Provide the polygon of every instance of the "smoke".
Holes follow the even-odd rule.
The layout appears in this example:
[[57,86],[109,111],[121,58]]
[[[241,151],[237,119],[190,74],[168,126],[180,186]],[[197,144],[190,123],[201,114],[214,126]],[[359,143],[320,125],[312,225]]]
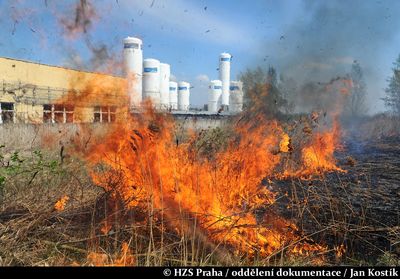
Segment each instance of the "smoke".
[[[91,35],[93,32],[96,25],[104,16],[104,11],[100,9],[101,5],[96,5],[94,1],[90,0],[78,0],[72,5],[67,8],[67,12],[61,15],[57,12],[58,21],[62,29],[62,33],[67,40],[67,47],[69,55],[69,59],[64,64],[71,67],[83,70],[98,71],[113,74],[121,74],[123,70],[123,66],[122,57],[120,53],[120,49],[115,50],[115,46],[119,46],[121,42],[119,40],[115,41],[109,40],[111,41],[108,45],[104,42],[94,42]],[[89,59],[83,59],[78,53],[79,51],[70,47],[68,41],[73,41],[81,38],[89,51]]]
[[87,0],[80,0],[75,3],[72,7],[73,12],[66,12],[66,14],[60,18],[60,22],[62,26],[63,26],[67,36],[74,38],[83,33],[86,34],[90,29],[92,27],[95,20],[98,19],[98,14],[95,7],[91,1]]
[[328,82],[336,76],[343,76],[350,71],[352,60],[358,60],[363,69],[368,89],[368,102],[370,106],[375,105],[381,96],[386,78],[379,66],[382,62],[383,57],[387,52],[390,44],[398,32],[400,20],[396,12],[400,10],[400,1],[346,1],[342,0],[334,1],[306,1],[301,2],[301,11],[290,24],[283,28],[279,37],[273,42],[268,42],[268,52],[274,57],[269,62],[277,66],[281,72],[303,83],[310,81]]

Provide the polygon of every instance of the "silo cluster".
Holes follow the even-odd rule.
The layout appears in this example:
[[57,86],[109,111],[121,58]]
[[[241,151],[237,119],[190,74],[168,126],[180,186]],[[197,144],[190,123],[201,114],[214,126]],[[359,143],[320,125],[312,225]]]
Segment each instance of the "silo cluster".
[[[130,105],[131,109],[138,108],[144,99],[150,99],[154,107],[161,110],[189,110],[190,106],[190,84],[185,82],[180,82],[179,85],[174,81],[170,81],[171,73],[171,69],[169,64],[163,63],[156,59],[150,58],[143,59],[142,40],[134,37],[128,37],[124,39],[124,56],[125,72],[128,82],[128,92],[130,100]],[[185,88],[180,90],[178,88]]]
[[[140,106],[143,100],[150,99],[155,108],[161,110],[172,110],[187,111],[191,108],[190,101],[190,83],[183,81],[176,82],[171,80],[171,68],[169,64],[163,63],[156,59],[150,58],[143,59],[142,40],[138,38],[130,37],[124,38],[124,52],[125,72],[128,83],[128,92],[130,100],[130,108],[134,109]],[[234,113],[242,112],[243,104],[243,96],[242,83],[239,81],[230,81],[230,72],[232,55],[228,53],[224,52],[219,55],[219,80],[211,80],[208,91],[208,111],[212,113],[219,113],[223,111],[228,111]]]
[[208,111],[214,113],[219,113],[223,111],[228,111],[231,113],[238,113],[242,111],[243,107],[243,89],[242,82],[238,81],[230,81],[230,72],[232,56],[231,54],[224,52],[219,55],[219,80],[214,80],[210,81],[208,96]]

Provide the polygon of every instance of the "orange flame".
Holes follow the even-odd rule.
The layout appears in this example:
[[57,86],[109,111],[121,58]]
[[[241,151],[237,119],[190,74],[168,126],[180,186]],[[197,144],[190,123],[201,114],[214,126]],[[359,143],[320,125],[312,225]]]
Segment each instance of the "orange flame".
[[64,196],[54,204],[54,209],[58,211],[63,211],[65,208],[67,201],[68,203],[69,198],[68,196]]
[[280,151],[285,153],[289,152],[290,146],[290,138],[288,134],[284,133],[280,142]]
[[346,252],[346,248],[344,244],[340,244],[342,245],[336,246],[334,247],[335,255],[337,259],[341,258],[345,253]]
[[320,132],[315,134],[311,143],[307,146],[302,149],[302,157],[304,164],[305,169],[301,171],[303,175],[309,175],[322,172],[329,171],[344,171],[336,166],[336,161],[334,157],[334,152],[338,149],[339,143],[338,141],[340,137],[339,132],[340,131],[338,122],[334,120],[334,125],[331,131]]
[[128,243],[124,242],[122,245],[120,253],[116,258],[115,260],[111,260],[109,256],[105,253],[91,252],[88,254],[87,258],[89,265],[98,266],[131,266],[135,265],[135,257],[131,254]]
[[[122,200],[127,208],[144,207],[151,201],[155,207],[164,211],[172,224],[177,220],[183,223],[191,222],[182,219],[182,212],[199,221],[200,227],[214,242],[227,244],[236,248],[238,252],[253,254],[269,255],[299,238],[296,234],[297,227],[284,220],[272,222],[273,218],[269,220],[269,228],[257,223],[254,211],[275,202],[275,194],[260,185],[264,177],[274,175],[282,156],[274,150],[283,143],[274,135],[284,133],[276,121],[267,121],[258,116],[255,126],[253,121],[236,127],[237,137],[230,142],[227,150],[218,154],[215,161],[204,159],[198,160],[190,144],[197,139],[192,137],[189,142],[176,145],[173,139],[174,123],[168,115],[158,114],[151,110],[132,118],[127,122],[117,124],[100,145],[95,146],[85,155],[94,170],[97,165],[102,164],[106,166],[102,171],[92,171],[91,175],[95,183],[111,193],[113,198]],[[295,253],[299,249],[304,253],[322,248],[311,245],[303,245],[301,250],[298,245],[288,249]],[[182,225],[174,224],[179,229]]]
[[[287,153],[292,149],[290,136],[286,133],[277,121],[268,120],[260,115],[253,117],[251,121],[242,121],[234,127],[235,136],[229,140],[226,150],[217,153],[213,159],[200,157],[193,146],[197,139],[196,133],[192,133],[187,141],[179,143],[175,137],[175,123],[171,115],[155,112],[149,102],[145,102],[143,111],[136,115],[124,114],[126,121],[120,121],[109,127],[101,141],[84,149],[76,148],[88,163],[93,181],[109,193],[115,207],[123,207],[128,210],[138,207],[147,209],[149,204],[164,216],[170,226],[182,234],[195,223],[199,230],[215,243],[222,243],[234,248],[236,253],[240,254],[269,256],[283,249],[292,253],[304,255],[325,249],[320,245],[304,243],[295,225],[271,213],[271,216],[264,216],[261,222],[256,215],[256,211],[275,203],[275,194],[261,184],[264,178],[300,177],[330,171],[340,171],[335,162],[334,153],[338,145],[339,127],[335,122],[333,130],[315,133],[307,145],[297,147],[302,161],[295,167],[282,169],[283,161],[288,159]],[[91,83],[83,90],[90,93],[68,100],[91,100],[94,95],[89,92],[98,92],[101,83]],[[103,233],[107,233],[112,227],[115,219],[104,221]],[[122,109],[127,112],[127,106]]]

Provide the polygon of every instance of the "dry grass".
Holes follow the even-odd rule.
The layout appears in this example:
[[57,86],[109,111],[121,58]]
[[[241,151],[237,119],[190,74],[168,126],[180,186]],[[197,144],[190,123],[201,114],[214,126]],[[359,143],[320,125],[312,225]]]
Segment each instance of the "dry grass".
[[[162,214],[155,209],[150,200],[146,209],[129,209],[123,204],[110,203],[109,194],[93,184],[83,162],[74,157],[60,158],[59,146],[52,152],[32,152],[33,147],[13,155],[10,148],[3,155],[0,175],[5,176],[5,182],[1,184],[0,217],[0,265],[24,265],[33,266],[122,264],[129,264],[149,266],[170,265],[307,265],[314,264],[308,257],[286,257],[284,249],[267,258],[250,258],[243,255],[232,253],[232,249],[221,243],[211,242],[203,232],[197,229],[196,218],[182,213],[179,217],[186,224],[191,224],[184,234],[178,234],[169,220],[165,220]],[[278,203],[261,214],[271,210],[293,221],[304,232],[304,236],[328,246],[328,251],[323,254],[324,264],[399,264],[399,248],[400,238],[398,205],[390,202],[396,202],[399,189],[390,188],[400,179],[392,174],[400,173],[399,165],[393,164],[388,176],[393,175],[390,181],[377,177],[377,173],[388,167],[388,162],[382,162],[379,156],[375,158],[358,156],[347,158],[349,152],[345,151],[341,162],[349,171],[345,174],[332,173],[317,179],[304,180],[266,181],[266,187],[270,187],[279,193]],[[196,148],[214,151],[221,147],[214,145],[213,136],[220,136],[222,131],[218,130],[201,136]],[[101,232],[106,216],[117,225],[107,233]],[[63,211],[57,211],[54,206],[63,196],[69,196]],[[380,150],[377,154],[394,153],[390,150]],[[398,141],[384,146],[398,146]],[[129,250],[123,250],[124,243],[128,245]]]

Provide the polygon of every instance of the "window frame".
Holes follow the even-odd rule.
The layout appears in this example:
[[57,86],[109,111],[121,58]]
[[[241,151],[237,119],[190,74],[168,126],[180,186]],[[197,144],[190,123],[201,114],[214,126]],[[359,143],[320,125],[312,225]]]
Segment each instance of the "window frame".
[[94,114],[93,122],[96,123],[111,123],[116,121],[116,107],[114,106],[96,106],[95,108],[94,106],[94,111],[93,116]]
[[[15,123],[16,118],[15,109],[15,103],[11,102],[0,102],[0,124],[9,123]],[[12,117],[10,118],[7,117],[7,121],[3,121],[5,120],[5,113],[10,113],[10,112],[12,113]],[[13,107],[10,109],[5,109],[3,106],[5,105],[10,105]]]
[[[74,111],[75,107],[73,105],[63,104],[44,104],[43,107],[43,120],[44,124],[49,122],[45,122],[45,116],[44,118],[45,113],[51,113],[51,119],[50,123],[54,124],[55,123],[63,123],[61,124],[70,123],[74,123]],[[45,106],[51,106],[50,109],[45,109]]]

